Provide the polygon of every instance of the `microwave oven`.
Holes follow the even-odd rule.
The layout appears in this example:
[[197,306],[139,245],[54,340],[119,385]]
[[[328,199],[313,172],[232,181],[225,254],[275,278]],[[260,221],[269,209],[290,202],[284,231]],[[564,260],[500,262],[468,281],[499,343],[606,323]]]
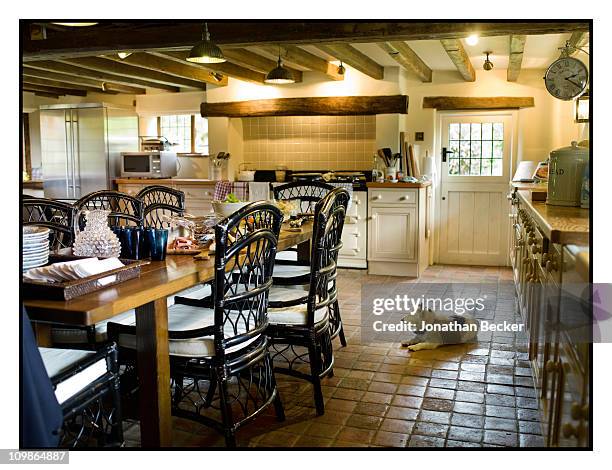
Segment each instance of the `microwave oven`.
[[150,151],[146,152],[121,152],[121,177],[127,177],[162,178],[168,178],[177,175],[177,153],[170,151]]

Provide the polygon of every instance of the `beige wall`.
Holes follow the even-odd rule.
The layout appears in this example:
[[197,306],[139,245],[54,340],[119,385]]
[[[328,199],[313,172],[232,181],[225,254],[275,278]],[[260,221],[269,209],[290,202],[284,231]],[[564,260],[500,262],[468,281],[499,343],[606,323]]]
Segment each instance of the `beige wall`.
[[431,156],[435,150],[436,113],[433,109],[422,109],[422,101],[424,96],[534,96],[535,107],[518,110],[518,140],[513,157],[513,163],[523,160],[541,161],[547,158],[551,150],[568,145],[573,140],[581,140],[584,130],[584,125],[574,123],[574,101],[564,102],[552,97],[546,90],[542,78],[545,71],[530,69],[521,71],[518,81],[514,83],[506,81],[506,70],[495,70],[487,72],[483,70],[476,70],[476,82],[464,82],[456,72],[434,72],[432,83],[423,83],[409,76],[406,72],[402,71],[400,78],[401,92],[409,95],[409,112],[405,119],[404,129],[410,142],[414,140],[414,133],[420,131],[425,132],[425,141],[419,142],[422,156],[427,150]]

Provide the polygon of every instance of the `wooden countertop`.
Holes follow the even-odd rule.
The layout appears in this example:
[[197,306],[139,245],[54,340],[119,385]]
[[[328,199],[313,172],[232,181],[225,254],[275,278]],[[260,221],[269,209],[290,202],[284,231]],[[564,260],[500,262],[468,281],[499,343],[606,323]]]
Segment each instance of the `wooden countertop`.
[[510,184],[511,187],[518,190],[535,190],[545,192],[547,192],[548,184],[546,183],[536,183],[516,182],[512,181]]
[[535,222],[542,230],[547,238],[554,243],[565,244],[574,244],[588,246],[589,242],[590,221],[589,210],[576,207],[559,206],[549,205],[544,202],[536,201],[531,201],[531,191],[527,190],[518,190],[517,193],[519,198],[526,208],[531,214]]
[[431,182],[408,183],[404,182],[398,182],[394,183],[390,182],[367,182],[366,185],[369,188],[388,188],[392,189],[413,188],[423,188],[431,185]]
[[22,188],[33,189],[43,189],[43,181],[41,180],[30,180],[28,181],[22,181]]
[[207,179],[187,178],[167,178],[163,179],[159,178],[115,178],[114,182],[118,184],[173,184],[196,185],[213,184],[217,181]]

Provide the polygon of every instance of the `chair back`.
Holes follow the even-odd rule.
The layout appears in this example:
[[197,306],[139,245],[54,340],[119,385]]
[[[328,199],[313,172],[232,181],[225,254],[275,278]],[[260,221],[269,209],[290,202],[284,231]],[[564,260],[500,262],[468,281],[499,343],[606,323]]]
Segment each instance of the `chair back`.
[[311,269],[309,291],[307,305],[308,309],[307,326],[313,326],[316,310],[327,307],[337,300],[337,287],[336,283],[338,254],[343,245],[341,240],[345,217],[350,196],[347,190],[339,187],[334,189],[315,205],[313,237],[311,253]]
[[[142,226],[143,222],[143,202],[138,198],[118,191],[110,190],[101,190],[86,195],[75,202],[76,211],[101,209],[110,211],[109,220],[109,225],[112,227],[123,225],[131,225]],[[84,218],[81,216],[77,222],[80,228],[84,228]]]
[[215,347],[217,357],[224,357],[228,348],[237,347],[246,342],[253,341],[266,330],[267,324],[268,293],[272,283],[272,275],[282,217],[282,213],[276,206],[264,201],[258,201],[245,206],[215,226],[215,274],[213,294],[215,314]]
[[22,226],[33,225],[45,227],[50,229],[49,248],[54,251],[63,248],[71,247],[74,240],[74,222],[76,210],[73,205],[63,202],[42,198],[27,197],[22,200]]
[[317,181],[296,181],[273,187],[274,198],[277,200],[295,200],[299,201],[299,211],[302,213],[313,213],[315,204],[325,197],[334,187],[326,183]]
[[137,194],[137,198],[141,199],[143,203],[143,222],[145,227],[151,227],[160,229],[169,227],[169,223],[164,220],[164,216],[170,216],[174,215],[183,216],[185,211],[185,194],[181,191],[161,185],[152,185],[144,188]]

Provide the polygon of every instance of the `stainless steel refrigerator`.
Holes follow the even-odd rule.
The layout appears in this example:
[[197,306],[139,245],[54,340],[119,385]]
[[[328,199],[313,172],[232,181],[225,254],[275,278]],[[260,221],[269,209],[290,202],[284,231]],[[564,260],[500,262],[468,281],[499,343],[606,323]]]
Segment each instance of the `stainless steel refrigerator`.
[[125,107],[104,103],[83,103],[65,105],[45,105],[40,107],[40,122],[43,183],[45,197],[56,199],[77,199],[84,195],[94,191],[112,188],[112,179],[120,173],[120,152],[138,151],[138,119],[133,107]]

